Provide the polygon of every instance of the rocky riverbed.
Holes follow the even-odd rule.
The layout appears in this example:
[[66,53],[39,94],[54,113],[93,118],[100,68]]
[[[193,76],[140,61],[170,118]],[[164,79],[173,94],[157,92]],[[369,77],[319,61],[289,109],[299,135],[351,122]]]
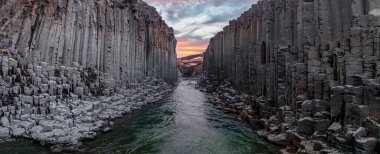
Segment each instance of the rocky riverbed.
[[[132,112],[114,120],[112,131],[108,133],[101,134],[92,140],[84,141],[78,152],[72,153],[162,153],[167,154],[188,153],[192,154],[215,153],[228,153],[249,154],[253,153],[266,154],[274,154],[277,147],[264,141],[256,135],[249,125],[236,119],[234,115],[226,114],[221,110],[218,109],[208,101],[207,94],[195,89],[196,80],[185,78],[175,86],[172,92],[159,101],[155,103],[147,105],[138,110]],[[51,153],[48,147],[42,147],[35,144],[31,144],[30,141],[23,139],[17,139],[13,142],[9,142],[0,144],[0,153]]]
[[[284,147],[281,153],[335,153],[366,153],[370,154],[375,153],[378,147],[378,139],[370,132],[380,128],[379,124],[370,119],[366,121],[367,125],[373,127],[356,127],[349,125],[343,127],[339,122],[332,122],[328,120],[324,120],[327,113],[322,111],[322,106],[316,106],[311,104],[309,100],[302,100],[302,98],[298,98],[300,103],[296,115],[300,115],[295,117],[291,107],[285,105],[281,107],[277,108],[268,104],[268,99],[264,97],[258,97],[242,93],[234,89],[229,82],[225,81],[218,84],[204,78],[200,78],[197,88],[210,94],[209,101],[227,113],[235,114],[239,119],[248,123],[257,130],[257,135],[267,140],[269,142]],[[308,117],[309,114],[315,115],[312,118]],[[273,112],[277,114],[270,114]]]
[[0,87],[0,125],[0,141],[8,141],[12,138],[16,138],[21,137],[37,141],[42,145],[51,146],[53,152],[58,152],[64,150],[77,150],[81,145],[81,141],[87,139],[91,139],[100,133],[112,131],[112,120],[122,116],[122,115],[149,103],[155,102],[171,91],[172,86],[163,81],[148,76],[137,80],[123,81],[114,79],[110,74],[101,72],[93,68],[85,68],[74,62],[71,67],[63,66],[52,66],[45,62],[28,64],[22,63],[26,58],[21,58],[20,54],[10,49],[2,49],[0,59],[1,68]]
[[85,139],[91,139],[101,133],[105,133],[112,130],[112,120],[141,107],[149,103],[155,102],[163,98],[164,95],[171,91],[171,86],[161,81],[151,78],[147,78],[136,84],[131,89],[121,89],[116,93],[110,96],[103,96],[98,98],[94,98],[90,101],[78,100],[52,101],[46,104],[48,113],[36,114],[37,113],[25,114],[16,114],[14,117],[12,113],[19,112],[28,108],[22,105],[16,107],[8,106],[2,107],[2,111],[5,115],[1,118],[0,135],[3,141],[7,141],[11,137],[21,137],[31,139],[39,142],[43,145],[51,145],[52,150],[56,152],[64,150],[77,150],[81,145],[81,141]]

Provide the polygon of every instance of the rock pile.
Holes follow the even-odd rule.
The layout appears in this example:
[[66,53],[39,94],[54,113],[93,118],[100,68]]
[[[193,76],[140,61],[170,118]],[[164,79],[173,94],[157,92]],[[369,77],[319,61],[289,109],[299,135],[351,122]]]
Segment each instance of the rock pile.
[[81,140],[94,138],[100,132],[109,132],[111,120],[149,103],[155,102],[171,91],[171,86],[160,80],[147,77],[136,83],[117,82],[109,75],[90,68],[85,69],[78,64],[73,64],[74,67],[55,67],[43,62],[39,65],[35,64],[29,64],[25,66],[18,62],[19,55],[8,52],[2,52],[0,59],[2,75],[0,78],[0,113],[1,117],[0,122],[0,139],[5,141],[10,137],[22,137],[38,141],[43,145],[52,145],[52,151],[71,150],[77,150],[81,144]]
[[[223,88],[223,81],[227,80],[238,92],[249,94],[256,97],[244,104],[251,106],[257,118],[264,127],[260,134],[273,141],[280,141],[281,146],[289,143],[300,152],[326,150],[327,145],[342,151],[354,151],[358,153],[373,153],[379,151],[380,125],[380,95],[379,91],[380,81],[380,17],[378,13],[380,9],[380,0],[372,0],[368,1],[360,0],[261,0],[236,20],[230,21],[230,25],[211,39],[210,44],[205,54],[205,71],[208,81],[203,82],[209,93]],[[230,97],[236,92],[216,93],[226,103],[232,100],[242,102],[238,97]],[[356,131],[360,132],[359,138],[353,136]]]

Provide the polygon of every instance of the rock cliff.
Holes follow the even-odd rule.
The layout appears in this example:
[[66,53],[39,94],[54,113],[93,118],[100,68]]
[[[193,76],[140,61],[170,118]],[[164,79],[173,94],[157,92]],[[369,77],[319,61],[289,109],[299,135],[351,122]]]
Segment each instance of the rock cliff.
[[[263,0],[255,4],[238,19],[230,21],[230,25],[226,27],[212,38],[205,54],[205,72],[209,83],[221,87],[231,84],[239,92],[247,93],[256,97],[252,101],[244,102],[255,111],[253,115],[259,119],[264,126],[262,135],[273,141],[287,145],[291,143],[301,151],[314,149],[299,143],[313,139],[332,145],[343,151],[355,151],[359,153],[374,153],[380,137],[380,81],[380,0]],[[219,89],[219,95],[238,96],[235,91]],[[239,99],[232,97],[223,96],[221,99],[239,103]],[[314,147],[320,147],[325,144],[314,143]],[[228,84],[219,84],[227,78]],[[355,131],[362,132],[357,136],[353,135]],[[315,152],[322,149],[314,148]]]
[[154,8],[139,0],[61,0],[0,0],[0,48],[9,48],[15,53],[19,53],[26,63],[33,63],[46,62],[54,66],[72,66],[73,62],[79,64],[85,68],[94,68],[102,72],[110,74],[115,80],[132,81],[136,80],[148,75],[150,76],[164,79],[169,82],[175,82],[177,79],[176,60],[176,54],[175,50],[176,42],[173,32],[173,29],[168,27]]
[[161,99],[170,92],[172,87],[166,83],[176,83],[177,77],[176,54],[175,50],[176,42],[172,29],[168,27],[154,8],[139,0],[0,0],[0,117],[0,142],[6,141],[11,137],[21,137],[38,141],[43,145],[51,145],[53,151],[58,152],[64,150],[79,150],[82,140],[94,138],[97,134],[110,131],[113,119],[149,103],[155,102]]

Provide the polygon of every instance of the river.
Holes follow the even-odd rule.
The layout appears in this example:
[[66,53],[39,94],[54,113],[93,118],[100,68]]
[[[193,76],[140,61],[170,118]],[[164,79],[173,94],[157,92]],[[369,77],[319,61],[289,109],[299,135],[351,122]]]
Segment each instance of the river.
[[[148,105],[121,118],[116,120],[112,132],[100,135],[94,140],[85,142],[84,146],[86,153],[150,153],[177,154],[199,154],[207,153],[215,154],[268,153],[274,148],[269,144],[257,137],[251,128],[246,124],[227,114],[222,111],[215,108],[212,104],[207,102],[207,96],[195,88],[196,81],[192,79],[185,79],[179,83],[173,93],[157,103]],[[0,144],[0,153],[49,153],[49,149],[41,147],[24,140],[20,139],[15,142]]]

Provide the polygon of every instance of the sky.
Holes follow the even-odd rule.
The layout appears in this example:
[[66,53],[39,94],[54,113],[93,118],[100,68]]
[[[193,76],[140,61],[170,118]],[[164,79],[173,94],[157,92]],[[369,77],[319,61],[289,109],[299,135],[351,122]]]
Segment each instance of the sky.
[[227,26],[229,21],[238,17],[245,11],[249,9],[254,2],[255,4],[257,0],[143,0],[157,9],[167,24],[175,30],[175,34],[177,41],[177,58],[201,53],[206,50],[210,38],[214,36],[217,32],[222,31],[223,27]]

